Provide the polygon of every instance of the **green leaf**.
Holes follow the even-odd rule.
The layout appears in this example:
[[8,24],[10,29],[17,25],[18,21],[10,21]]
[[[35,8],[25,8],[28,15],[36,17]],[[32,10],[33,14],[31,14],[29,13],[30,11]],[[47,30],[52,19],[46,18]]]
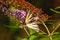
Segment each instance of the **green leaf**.
[[43,24],[39,21],[35,22],[38,24]]
[[23,39],[17,36],[16,37],[15,39],[18,40],[20,40]]
[[10,28],[18,28],[19,27],[18,22],[13,16],[10,16],[10,20],[9,25]]
[[60,7],[60,6],[59,6],[54,9],[59,9]]
[[13,10],[16,8],[12,6],[11,7],[10,5],[10,9]]
[[58,32],[54,32],[55,35],[60,33]]
[[31,36],[30,36],[29,40],[33,40],[38,36],[33,35]]
[[23,38],[22,40],[27,40],[27,38]]
[[40,32],[37,34],[42,35],[47,34],[44,32]]
[[50,10],[58,14],[60,14],[60,12],[51,8]]
[[49,36],[46,35],[45,37],[38,39],[41,40],[50,40]]
[[22,38],[18,36],[16,36],[16,40],[27,40],[27,38]]
[[30,35],[34,34],[36,32],[34,30],[30,29],[29,28]]
[[44,23],[47,24],[54,24],[54,20],[48,20]]
[[53,40],[60,40],[60,34],[55,34],[57,35],[53,35]]

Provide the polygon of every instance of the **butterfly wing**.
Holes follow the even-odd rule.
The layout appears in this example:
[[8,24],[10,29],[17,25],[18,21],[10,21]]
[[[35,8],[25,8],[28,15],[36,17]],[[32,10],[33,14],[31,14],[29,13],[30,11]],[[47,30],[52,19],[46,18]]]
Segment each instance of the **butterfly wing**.
[[31,22],[33,23],[30,23],[26,25],[27,27],[32,29],[36,31],[37,32],[39,32],[40,31],[38,25],[37,26],[36,22]]

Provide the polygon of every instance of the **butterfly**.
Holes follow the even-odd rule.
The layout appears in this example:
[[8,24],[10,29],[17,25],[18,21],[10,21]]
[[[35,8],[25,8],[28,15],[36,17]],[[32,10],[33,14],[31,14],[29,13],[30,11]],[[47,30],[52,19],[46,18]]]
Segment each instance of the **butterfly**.
[[32,29],[36,31],[37,32],[39,32],[39,28],[37,24],[36,25],[36,21],[31,22],[33,19],[33,13],[30,14],[30,11],[29,11],[26,17],[25,22],[27,27]]

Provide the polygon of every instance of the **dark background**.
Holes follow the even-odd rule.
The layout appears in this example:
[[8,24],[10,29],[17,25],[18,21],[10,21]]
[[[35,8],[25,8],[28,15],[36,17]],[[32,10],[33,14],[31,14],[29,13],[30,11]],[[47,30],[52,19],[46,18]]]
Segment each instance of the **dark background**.
[[39,8],[42,8],[44,12],[45,13],[49,15],[52,15],[52,11],[51,13],[50,8],[54,8],[60,5],[60,0],[25,0],[27,1],[34,5],[35,6]]

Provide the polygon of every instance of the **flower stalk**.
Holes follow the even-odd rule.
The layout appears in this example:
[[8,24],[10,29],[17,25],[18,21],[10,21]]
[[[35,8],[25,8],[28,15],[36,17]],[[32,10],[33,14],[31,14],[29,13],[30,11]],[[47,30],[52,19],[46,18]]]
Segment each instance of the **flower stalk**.
[[46,29],[50,38],[50,40],[52,40],[52,38],[51,34],[49,30],[43,21],[41,20],[42,23]]

